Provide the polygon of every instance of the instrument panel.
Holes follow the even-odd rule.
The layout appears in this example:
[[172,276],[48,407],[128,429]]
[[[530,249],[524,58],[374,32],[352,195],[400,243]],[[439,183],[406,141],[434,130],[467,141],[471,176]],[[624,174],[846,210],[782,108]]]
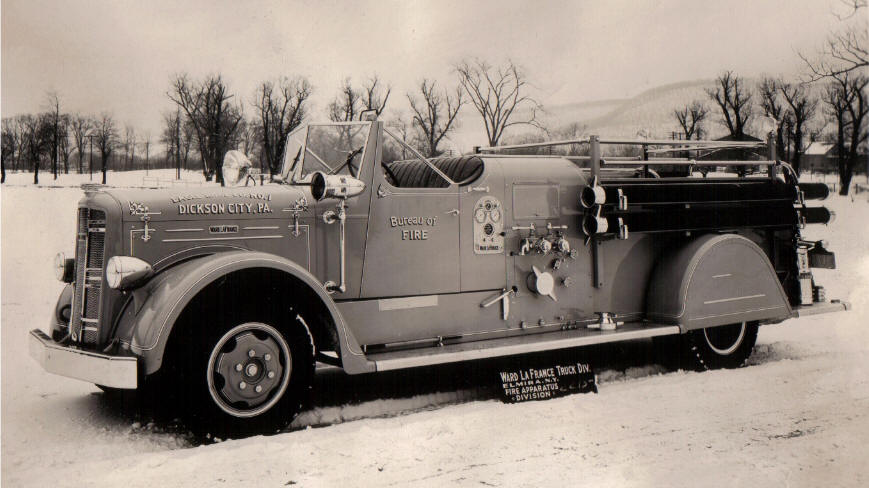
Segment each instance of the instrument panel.
[[474,222],[474,252],[477,254],[496,254],[504,252],[503,219],[503,207],[501,203],[498,199],[491,196],[484,196],[475,204],[473,216]]

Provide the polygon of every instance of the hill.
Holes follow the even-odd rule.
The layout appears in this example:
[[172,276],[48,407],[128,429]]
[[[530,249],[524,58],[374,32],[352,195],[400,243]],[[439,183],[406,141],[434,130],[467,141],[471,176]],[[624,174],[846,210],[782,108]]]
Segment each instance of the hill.
[[[715,86],[715,80],[694,80],[665,85],[645,91],[631,98],[575,103],[544,107],[544,112],[537,117],[552,132],[565,132],[565,128],[575,124],[582,134],[595,134],[607,137],[636,137],[641,131],[653,138],[669,138],[672,132],[681,130],[673,115],[673,111],[696,100],[702,101],[711,112],[703,127],[712,138],[726,135],[726,129],[718,121],[718,111],[704,91]],[[460,116],[460,127],[450,136],[455,149],[466,151],[475,145],[485,144],[486,138],[477,113],[468,105]],[[533,131],[526,126],[518,126],[506,134],[506,138],[516,138]],[[744,81],[754,92],[758,79],[749,78]],[[517,113],[517,117],[528,116],[528,110]]]

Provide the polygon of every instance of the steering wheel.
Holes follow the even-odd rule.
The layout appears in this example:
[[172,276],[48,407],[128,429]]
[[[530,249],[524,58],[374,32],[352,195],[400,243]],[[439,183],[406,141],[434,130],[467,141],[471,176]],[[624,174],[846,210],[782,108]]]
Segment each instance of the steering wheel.
[[364,145],[354,150],[350,151],[345,161],[341,165],[334,169],[328,174],[332,175],[335,174],[342,170],[345,166],[349,168],[352,176],[354,177],[358,177],[358,169],[352,162],[355,157],[363,151]]

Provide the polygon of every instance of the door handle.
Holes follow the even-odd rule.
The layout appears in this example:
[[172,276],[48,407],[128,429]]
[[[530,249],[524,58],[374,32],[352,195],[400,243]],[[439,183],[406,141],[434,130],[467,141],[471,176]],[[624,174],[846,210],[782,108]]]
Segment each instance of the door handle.
[[446,214],[450,214],[456,216],[458,216],[460,213],[461,212],[457,209],[453,209],[446,212],[444,213]]

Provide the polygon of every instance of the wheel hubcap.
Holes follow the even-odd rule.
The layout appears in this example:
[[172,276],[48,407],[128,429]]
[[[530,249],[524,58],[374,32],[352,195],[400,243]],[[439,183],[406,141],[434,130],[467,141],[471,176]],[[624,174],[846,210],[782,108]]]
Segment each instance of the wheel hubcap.
[[289,348],[283,336],[274,328],[266,324],[258,323],[245,323],[232,329],[222,336],[213,349],[209,361],[207,378],[209,391],[216,404],[224,411],[236,417],[251,417],[263,413],[279,401],[287,387],[291,373],[291,356]]
[[704,329],[704,335],[707,343],[712,350],[721,355],[728,355],[733,353],[742,344],[746,329],[747,323],[740,323]]

